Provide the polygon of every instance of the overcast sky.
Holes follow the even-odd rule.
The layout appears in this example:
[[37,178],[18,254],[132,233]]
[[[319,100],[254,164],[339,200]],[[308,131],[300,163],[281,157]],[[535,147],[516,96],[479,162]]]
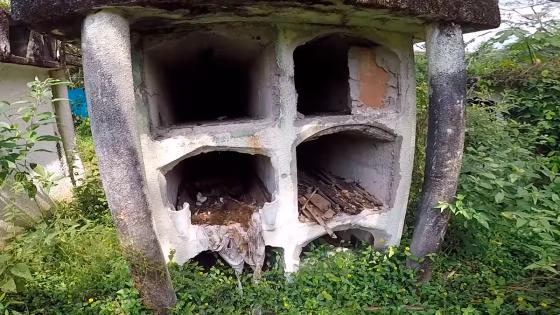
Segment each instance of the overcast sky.
[[[497,29],[489,31],[484,31],[466,34],[464,36],[465,42],[469,44],[467,48],[469,50],[473,50],[484,41],[489,39],[501,30],[508,27],[507,21],[519,22],[524,20],[523,15],[529,15],[534,14],[529,4],[536,3],[540,0],[518,0],[514,1],[510,0],[500,0],[500,5],[502,16],[502,25]],[[560,20],[560,3],[549,1],[549,5],[546,7],[542,5],[534,7],[538,14],[547,14],[546,19],[555,19]]]

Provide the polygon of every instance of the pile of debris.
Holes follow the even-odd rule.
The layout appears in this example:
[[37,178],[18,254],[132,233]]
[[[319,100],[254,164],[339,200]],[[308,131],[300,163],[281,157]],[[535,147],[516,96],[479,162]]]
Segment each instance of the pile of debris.
[[352,215],[356,215],[367,209],[378,211],[382,210],[383,204],[380,200],[367,191],[356,182],[347,180],[341,178],[320,170],[313,170],[305,172],[298,172],[298,202],[301,222],[313,221],[324,227],[327,232],[332,238],[336,238],[335,234],[325,223],[341,212]]
[[191,210],[191,223],[197,225],[204,225],[203,232],[208,243],[208,250],[218,253],[235,271],[236,275],[240,276],[246,263],[253,269],[255,279],[259,278],[264,261],[265,253],[265,244],[263,236],[261,219],[258,211],[265,203],[270,201],[271,195],[257,175],[247,174],[245,177],[234,176],[214,177],[210,176],[206,178],[186,181],[181,184],[177,200],[178,209],[187,208]]
[[177,200],[177,205],[180,209],[187,202],[192,213],[191,217],[192,224],[199,225],[229,225],[238,223],[247,230],[253,213],[263,206],[265,202],[270,201],[271,196],[265,186],[256,175],[250,181],[239,179],[241,178],[207,178],[203,180],[190,181],[185,182],[181,185]]

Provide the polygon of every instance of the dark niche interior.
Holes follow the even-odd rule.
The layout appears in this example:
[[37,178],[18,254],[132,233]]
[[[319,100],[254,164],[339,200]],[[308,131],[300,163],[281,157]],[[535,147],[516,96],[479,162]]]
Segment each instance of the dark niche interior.
[[368,41],[347,36],[343,34],[334,34],[314,39],[299,47],[294,51],[295,81],[296,90],[298,94],[297,109],[302,115],[345,115],[351,113],[351,105],[349,81],[348,52],[351,46],[372,46]]
[[169,194],[176,209],[182,209],[187,202],[192,214],[191,218],[193,224],[202,225],[228,225],[234,223],[238,223],[247,228],[253,213],[263,206],[265,202],[270,202],[275,189],[273,182],[274,174],[269,158],[262,155],[253,155],[228,151],[215,151],[194,156],[183,161],[167,174],[168,188],[177,192],[170,191]]
[[257,118],[261,118],[255,108],[261,105],[255,95],[261,80],[258,64],[261,57],[262,47],[258,41],[235,39],[208,32],[192,32],[177,40],[160,44],[146,49],[146,56],[153,63],[158,83],[159,89],[163,102],[157,105],[159,116],[160,124],[164,126]]

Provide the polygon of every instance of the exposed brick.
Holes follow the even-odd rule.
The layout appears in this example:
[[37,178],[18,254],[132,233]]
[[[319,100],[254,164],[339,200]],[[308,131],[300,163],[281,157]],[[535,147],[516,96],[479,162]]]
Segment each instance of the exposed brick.
[[389,74],[382,68],[377,65],[375,53],[372,49],[358,49],[357,53],[359,65],[359,88],[360,92],[359,96],[362,103],[367,106],[378,109],[384,107],[384,100],[387,90],[387,85],[389,81]]

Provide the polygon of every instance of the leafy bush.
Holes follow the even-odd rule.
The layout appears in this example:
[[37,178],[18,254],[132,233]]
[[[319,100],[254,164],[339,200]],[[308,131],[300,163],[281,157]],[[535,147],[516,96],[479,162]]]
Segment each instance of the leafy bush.
[[[28,84],[30,91],[30,99],[10,103],[4,101],[0,102],[0,116],[2,120],[0,124],[0,191],[1,189],[0,200],[5,208],[1,213],[20,214],[26,214],[16,202],[16,197],[23,191],[30,199],[34,199],[39,192],[43,198],[48,198],[48,192],[55,183],[55,178],[40,165],[31,162],[30,155],[46,150],[38,148],[39,144],[46,142],[55,142],[60,141],[59,137],[51,135],[43,135],[38,132],[40,127],[56,123],[53,112],[39,112],[40,105],[45,101],[50,101],[50,88],[63,82],[50,79],[43,81],[36,80]],[[10,210],[22,210],[20,211],[8,211]],[[15,220],[13,215],[10,219]]]
[[[391,314],[510,314],[518,312],[553,312],[559,310],[560,304],[554,293],[559,289],[557,284],[523,283],[525,272],[505,248],[497,248],[490,256],[486,253],[472,254],[467,258],[455,253],[460,259],[452,255],[434,257],[437,272],[430,284],[419,284],[413,271],[406,267],[406,259],[409,255],[408,248],[392,249],[385,253],[381,253],[365,245],[357,250],[340,252],[329,246],[320,246],[305,254],[304,264],[289,282],[285,280],[283,270],[278,266],[264,273],[262,281],[254,283],[249,275],[242,276],[242,293],[238,290],[236,277],[229,267],[222,266],[214,267],[207,274],[199,266],[188,264],[182,267],[176,266],[172,267],[172,276],[180,299],[175,314],[245,314],[259,312],[266,314],[359,314],[368,313]],[[532,292],[537,287],[540,291]]]
[[81,183],[79,186],[74,189],[74,202],[69,206],[73,214],[92,221],[96,221],[106,225],[112,225],[112,219],[108,210],[107,198],[101,184],[101,182],[98,171],[96,169],[93,173],[89,173]]
[[[135,305],[139,309],[140,303],[137,292],[133,290],[126,263],[121,254],[114,228],[86,220],[78,220],[59,216],[49,219],[32,230],[16,237],[4,251],[28,267],[32,277],[17,295],[11,295],[12,301],[18,301],[10,307],[21,312],[40,313],[81,314],[85,313],[96,314],[115,314],[108,311],[114,303]],[[133,302],[129,301],[133,296]]]
[[[56,136],[40,134],[39,128],[55,123],[55,118],[53,112],[40,112],[39,107],[45,101],[50,101],[50,88],[63,82],[50,79],[43,81],[36,80],[28,84],[30,92],[29,99],[10,103],[4,101],[0,102],[0,159],[0,218],[2,222],[11,226],[22,225],[30,225],[36,222],[36,218],[32,215],[19,203],[24,196],[34,201],[39,211],[48,211],[42,207],[46,206],[36,200],[38,196],[50,206],[54,205],[47,194],[55,183],[55,178],[40,165],[31,162],[30,155],[46,150],[37,148],[42,143],[60,141]],[[15,292],[22,288],[24,280],[31,280],[31,275],[27,265],[11,255],[3,254],[0,257],[0,294]],[[16,234],[11,232],[11,235],[0,235],[3,240]],[[15,232],[17,228],[11,228]]]
[[0,9],[7,10],[5,11],[10,11],[11,7],[11,1],[9,0],[0,0]]
[[534,255],[535,262],[528,268],[544,268],[553,273],[558,273],[557,264],[560,259],[560,222],[558,218],[558,205],[560,201],[560,175],[548,167],[547,157],[535,154],[535,145],[539,143],[538,136],[531,126],[520,124],[514,121],[508,121],[495,118],[495,113],[482,108],[473,108],[468,112],[477,119],[469,119],[469,128],[459,194],[457,202],[449,207],[454,213],[459,214],[469,220],[473,219],[487,229],[495,229],[508,235],[507,242],[523,248]]
[[108,208],[107,199],[102,186],[93,144],[89,119],[76,118],[76,123],[77,145],[78,151],[86,169],[85,177],[74,190],[74,201],[70,206],[73,213],[89,220],[101,222],[104,224],[111,224],[112,220]]
[[97,169],[97,161],[94,148],[91,130],[90,122],[89,118],[74,117],[75,125],[75,130],[77,138],[77,150],[79,154],[82,161],[85,165],[87,171],[93,171]]
[[[560,59],[557,54],[560,47],[560,29],[555,23],[548,29],[538,28],[536,32],[530,32],[517,27],[511,28],[500,32],[496,38],[488,42],[476,53],[469,57],[470,74],[478,80],[477,84],[472,90],[483,98],[489,95],[479,95],[499,92],[502,91],[503,103],[508,104],[509,108],[506,116],[531,125],[533,130],[538,130],[541,136],[539,150],[541,154],[555,154],[559,151],[560,131],[560,107],[558,101],[560,94]],[[496,44],[502,45],[507,39],[511,42],[498,50]]]
[[[528,260],[524,262],[529,269],[542,269],[558,278],[560,257],[560,222],[559,218],[560,190],[559,164],[560,108],[557,103],[560,98],[560,57],[549,52],[550,47],[559,45],[560,29],[530,34],[523,32],[517,35],[520,39],[500,49],[492,49],[493,54],[472,57],[470,73],[481,78],[471,89],[473,95],[484,99],[497,92],[501,92],[500,100],[493,106],[472,106],[468,112],[466,146],[458,200],[454,205],[441,205],[464,218],[464,225],[485,236],[501,234],[500,241],[522,253]],[[484,229],[480,230],[471,221],[479,223]],[[512,33],[505,32],[506,38]]]

